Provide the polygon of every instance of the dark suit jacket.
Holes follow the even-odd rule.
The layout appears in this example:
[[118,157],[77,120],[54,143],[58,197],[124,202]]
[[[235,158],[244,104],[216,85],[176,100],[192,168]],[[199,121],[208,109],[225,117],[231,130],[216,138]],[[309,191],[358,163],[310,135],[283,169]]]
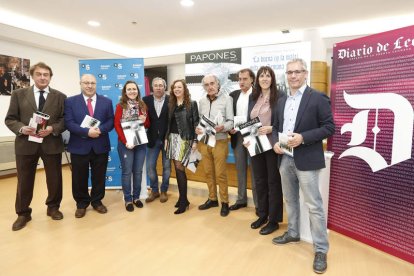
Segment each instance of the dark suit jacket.
[[149,95],[144,97],[143,96],[143,100],[147,106],[148,110],[149,117],[151,124],[147,131],[148,141],[147,147],[151,148],[154,147],[156,139],[160,139],[163,143],[164,141],[168,126],[168,107],[169,97],[170,96],[166,95],[162,109],[159,118],[157,115],[156,110],[154,104],[154,95]]
[[[326,95],[311,88],[307,87],[304,92],[299,107],[295,125],[294,132],[302,135],[305,143],[299,146],[294,149],[294,159],[297,169],[305,171],[321,169],[325,167],[325,162],[323,150],[322,140],[334,134],[335,128],[331,109],[330,100]],[[273,126],[273,137],[274,142],[278,142],[278,133],[283,131],[284,112],[287,96],[283,96],[278,102],[277,107],[277,116]]]
[[47,124],[53,127],[53,133],[44,138],[42,143],[39,143],[28,141],[28,136],[20,134],[19,131],[21,127],[29,125],[30,119],[37,110],[33,87],[24,88],[13,91],[11,97],[9,109],[5,119],[5,123],[10,130],[16,134],[15,145],[15,153],[19,155],[32,155],[36,153],[41,146],[43,152],[47,154],[57,154],[63,152],[64,147],[61,133],[65,130],[63,114],[66,95],[59,91],[51,88],[49,88],[49,93],[42,111],[42,112],[51,116]]
[[81,94],[67,98],[65,102],[64,115],[66,128],[70,131],[70,137],[68,145],[68,151],[74,154],[86,155],[93,149],[96,154],[102,154],[110,151],[110,142],[108,133],[114,128],[114,114],[111,100],[103,96],[97,94],[97,98],[93,117],[97,119],[101,122],[99,128],[102,134],[97,138],[90,138],[88,135],[89,128],[81,128],[80,126],[85,116],[89,114],[83,95]]

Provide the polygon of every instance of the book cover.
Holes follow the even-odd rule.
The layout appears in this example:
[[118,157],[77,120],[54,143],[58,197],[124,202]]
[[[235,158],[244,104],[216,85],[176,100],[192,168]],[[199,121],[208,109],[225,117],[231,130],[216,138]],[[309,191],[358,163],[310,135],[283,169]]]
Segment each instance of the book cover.
[[202,134],[197,135],[197,140],[203,143],[212,147],[214,147],[216,143],[215,135],[216,133],[215,126],[217,125],[209,119],[203,115],[198,126],[202,128]]
[[201,153],[196,149],[197,150],[192,150],[192,148],[190,147],[183,159],[182,162],[183,165],[192,172],[195,173],[200,162],[202,158]]
[[88,128],[99,127],[99,126],[101,122],[99,120],[88,115],[86,115],[80,126],[80,127],[84,128]]
[[259,118],[257,117],[247,122],[240,125],[240,132],[243,138],[243,143],[249,143],[248,149],[250,156],[254,156],[272,149],[272,147],[267,136],[268,135],[259,135],[258,130],[262,125]]
[[134,145],[134,146],[148,143],[148,140],[144,125],[144,121],[135,119],[133,120],[127,120],[121,121],[121,125],[126,139],[128,144]]
[[292,157],[294,156],[294,150],[293,148],[288,146],[287,144],[289,139],[289,136],[287,134],[279,132],[278,134],[279,136],[279,144],[280,148],[284,151],[284,153]]
[[41,130],[46,129],[48,120],[50,119],[50,115],[38,111],[34,113],[33,114],[33,115],[29,122],[29,126],[35,128],[36,130],[36,134],[34,135],[29,135],[28,137],[28,141],[36,142],[37,143],[42,143],[43,141],[43,137],[38,136],[38,132]]

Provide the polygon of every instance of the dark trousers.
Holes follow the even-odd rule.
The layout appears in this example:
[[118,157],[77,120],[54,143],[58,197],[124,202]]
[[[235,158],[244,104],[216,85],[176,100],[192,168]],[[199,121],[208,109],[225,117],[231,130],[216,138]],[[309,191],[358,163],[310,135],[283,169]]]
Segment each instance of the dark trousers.
[[51,209],[59,209],[62,198],[62,167],[61,169],[62,154],[44,154],[39,146],[39,151],[33,155],[16,155],[17,178],[18,180],[16,197],[15,208],[17,214],[29,216],[33,210],[29,207],[33,197],[33,193],[36,170],[39,158],[41,158],[43,162],[46,175],[46,181],[48,192],[48,196],[46,200],[46,205]]
[[254,173],[258,203],[258,214],[260,218],[268,218],[271,223],[283,222],[283,197],[281,185],[281,179],[278,167],[277,166],[278,162],[276,153],[272,150],[270,150],[252,157],[251,158],[251,163]]
[[[103,204],[101,201],[105,195],[105,182],[108,159],[108,153],[99,154],[95,154],[93,150],[89,154],[85,155],[71,154],[72,170],[72,191],[73,197],[76,202],[77,208],[86,209],[90,204],[95,207]],[[91,173],[91,181],[92,187],[90,196],[88,190],[89,166]]]

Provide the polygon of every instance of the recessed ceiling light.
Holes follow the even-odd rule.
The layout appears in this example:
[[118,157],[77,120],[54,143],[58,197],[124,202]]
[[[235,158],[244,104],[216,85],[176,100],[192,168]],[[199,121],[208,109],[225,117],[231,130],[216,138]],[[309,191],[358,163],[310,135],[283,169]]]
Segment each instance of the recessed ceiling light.
[[89,22],[88,20],[88,25],[94,27],[99,27],[100,26],[100,22],[91,20]]
[[181,5],[186,7],[190,7],[194,5],[194,1],[190,0],[181,0],[180,3]]

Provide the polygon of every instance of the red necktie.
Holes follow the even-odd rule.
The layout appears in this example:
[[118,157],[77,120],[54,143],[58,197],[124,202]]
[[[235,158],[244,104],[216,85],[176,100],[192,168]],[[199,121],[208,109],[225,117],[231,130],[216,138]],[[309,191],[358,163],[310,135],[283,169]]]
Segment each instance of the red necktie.
[[91,104],[92,100],[91,98],[88,98],[87,101],[88,102],[87,105],[89,113],[90,116],[93,117],[93,112],[94,114],[93,110],[92,103]]

